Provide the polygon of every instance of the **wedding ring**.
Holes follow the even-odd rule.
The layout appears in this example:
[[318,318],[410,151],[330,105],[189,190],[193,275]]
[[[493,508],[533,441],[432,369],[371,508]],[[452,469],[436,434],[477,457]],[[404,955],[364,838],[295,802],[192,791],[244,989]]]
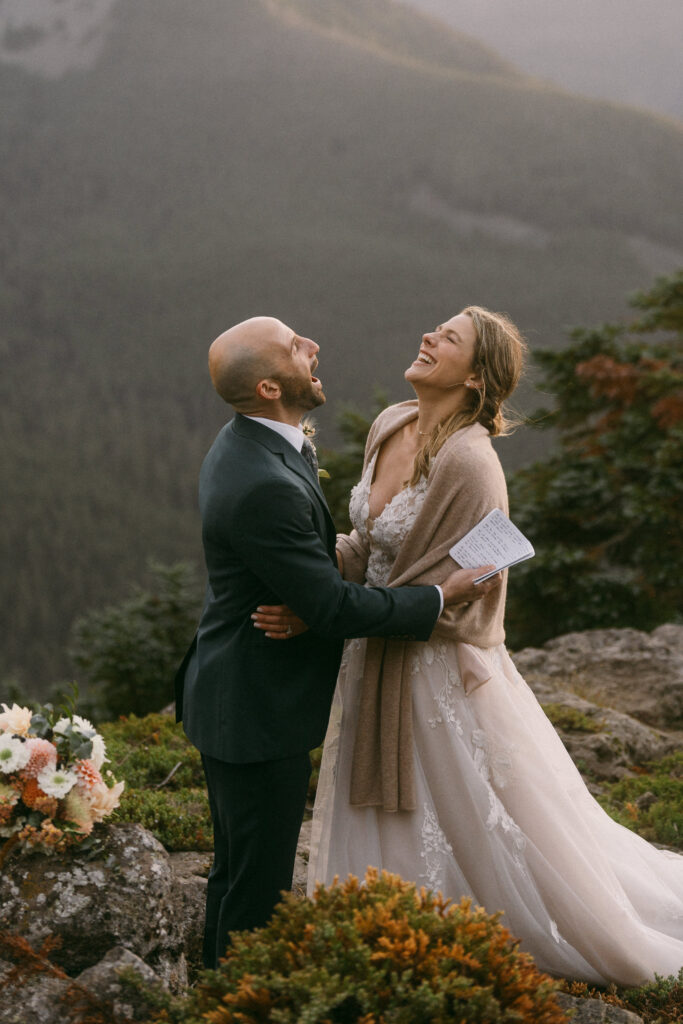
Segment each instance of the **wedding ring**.
[[286,634],[288,637],[292,637],[292,631],[293,633],[291,625],[288,625],[286,630]]

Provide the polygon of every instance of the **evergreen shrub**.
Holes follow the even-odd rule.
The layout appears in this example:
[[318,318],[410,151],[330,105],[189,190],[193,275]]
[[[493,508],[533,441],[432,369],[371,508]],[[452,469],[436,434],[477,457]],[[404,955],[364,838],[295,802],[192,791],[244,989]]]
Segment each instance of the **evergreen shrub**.
[[97,721],[131,713],[140,715],[161,710],[173,700],[173,678],[193,635],[202,605],[194,568],[186,562],[168,566],[149,562],[151,585],[147,590],[136,586],[131,596],[118,604],[91,611],[76,621],[73,628],[70,654],[89,687],[92,705],[90,712]]
[[568,1019],[553,997],[559,985],[537,970],[530,956],[519,952],[517,943],[497,918],[463,900],[459,906],[390,874],[369,869],[363,885],[351,876],[344,884],[318,888],[312,901],[287,895],[266,927],[252,932],[233,933],[232,944],[216,971],[204,972],[192,994],[160,1017],[188,1024],[255,1024],[268,1021],[292,1024],[441,1024],[448,1022],[508,1022],[518,1024],[560,1024]]

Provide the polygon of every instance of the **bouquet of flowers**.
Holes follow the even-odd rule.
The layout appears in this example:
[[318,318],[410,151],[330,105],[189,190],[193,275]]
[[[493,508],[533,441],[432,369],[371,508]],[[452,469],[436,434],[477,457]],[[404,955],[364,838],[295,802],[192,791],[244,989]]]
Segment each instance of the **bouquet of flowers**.
[[92,832],[94,824],[101,821],[115,810],[125,783],[116,781],[109,770],[104,778],[101,771],[107,759],[104,741],[89,721],[74,713],[55,711],[50,704],[34,712],[15,703],[10,707],[3,703],[0,715],[0,836],[6,840],[0,851],[0,864],[11,848],[19,844],[25,848],[41,848],[46,851],[65,849],[69,845],[82,842]]

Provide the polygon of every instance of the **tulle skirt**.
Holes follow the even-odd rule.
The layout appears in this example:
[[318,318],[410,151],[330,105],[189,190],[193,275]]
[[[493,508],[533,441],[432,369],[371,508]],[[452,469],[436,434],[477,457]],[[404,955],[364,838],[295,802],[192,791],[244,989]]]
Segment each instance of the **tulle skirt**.
[[480,653],[491,666],[491,679],[467,695],[461,682],[455,643],[442,640],[408,645],[412,678],[417,810],[393,813],[349,806],[351,763],[366,642],[354,639],[346,644],[325,747],[314,814],[309,872],[309,892],[318,880],[328,884],[351,873],[362,878],[370,864],[442,893],[457,902],[466,895],[490,912],[503,911],[503,922],[545,972],[598,984],[636,985],[655,976],[676,974],[683,965],[683,856],[657,849],[610,818],[590,794],[549,720],[502,645]]

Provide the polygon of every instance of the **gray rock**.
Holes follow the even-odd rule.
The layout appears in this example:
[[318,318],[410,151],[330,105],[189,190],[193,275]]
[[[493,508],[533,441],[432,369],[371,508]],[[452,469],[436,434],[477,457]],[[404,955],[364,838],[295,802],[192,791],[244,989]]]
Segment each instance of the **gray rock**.
[[207,879],[212,858],[210,854],[205,853],[184,852],[169,854],[174,877],[173,890],[173,916],[181,935],[183,950],[191,975],[202,967],[202,951]]
[[39,977],[21,988],[21,993],[13,997],[11,989],[5,989],[4,1005],[0,1009],[0,1023],[5,1024],[71,1024],[66,1009],[58,1002],[68,987],[68,983],[55,978]]
[[136,1020],[144,1020],[149,1017],[149,1007],[132,986],[127,985],[120,975],[121,969],[133,970],[147,986],[161,985],[160,979],[148,965],[133,953],[121,946],[117,946],[110,950],[99,963],[85,970],[77,977],[76,981],[104,1000],[112,1004],[114,1012],[125,1019]]
[[299,896],[305,896],[307,888],[307,877],[312,825],[312,820],[310,819],[302,823],[298,844],[293,876],[292,891]]
[[33,978],[29,984],[22,984],[20,989],[7,984],[5,980],[10,970],[10,964],[0,960],[0,990],[2,994],[0,1001],[0,1024],[70,1024],[66,1012],[60,1005],[60,1000],[69,987],[71,981],[42,975]]
[[125,824],[104,827],[102,848],[89,860],[87,852],[74,849],[62,854],[12,855],[6,863],[3,874],[4,895],[0,911],[0,928],[22,935],[35,947],[48,933],[61,937],[62,945],[52,956],[72,977],[99,962],[112,947],[121,945],[148,962],[172,990],[180,990],[187,982],[186,964],[183,952],[183,933],[175,917],[173,877],[169,856],[162,845],[140,825]]
[[543,699],[541,703],[559,705],[564,708],[579,712],[592,724],[596,731],[590,732],[562,727],[557,729],[574,761],[590,776],[600,781],[614,781],[628,774],[630,766],[661,758],[681,746],[680,737],[670,733],[665,733],[644,724],[627,714],[597,705],[566,691],[554,691],[551,700]]
[[643,1024],[643,1019],[638,1015],[595,999],[588,999],[573,997],[565,993],[559,993],[556,998],[560,1006],[565,1010],[572,1011],[571,1024]]
[[609,629],[567,634],[549,641],[541,648],[526,648],[513,656],[518,669],[541,700],[549,700],[559,690],[569,691],[597,705],[625,713],[653,727],[672,730],[683,730],[683,626],[667,624],[649,634],[635,629]]

